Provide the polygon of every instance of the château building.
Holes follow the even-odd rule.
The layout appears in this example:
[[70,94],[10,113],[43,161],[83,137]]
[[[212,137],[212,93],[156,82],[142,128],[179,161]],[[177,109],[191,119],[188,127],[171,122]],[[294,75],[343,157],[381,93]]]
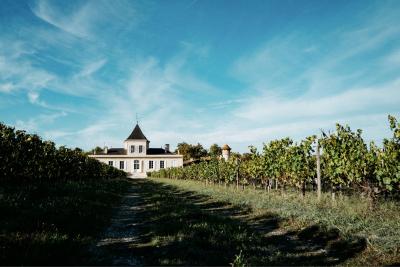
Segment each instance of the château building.
[[104,149],[101,153],[97,153],[89,156],[109,165],[125,171],[132,177],[137,178],[142,178],[147,177],[147,172],[156,171],[165,168],[183,166],[183,156],[178,154],[172,153],[169,148],[169,144],[167,144],[162,148],[150,148],[149,146],[150,142],[143,133],[138,124],[137,123],[133,130],[126,140],[123,143],[123,148],[110,148],[104,147]]

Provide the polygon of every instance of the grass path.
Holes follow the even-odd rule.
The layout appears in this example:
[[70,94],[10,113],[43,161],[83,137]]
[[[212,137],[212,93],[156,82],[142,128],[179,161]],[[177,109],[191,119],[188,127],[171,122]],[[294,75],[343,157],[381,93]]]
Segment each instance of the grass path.
[[142,264],[138,260],[129,250],[125,248],[125,244],[129,244],[137,241],[138,234],[136,230],[136,226],[138,223],[137,218],[135,214],[140,208],[138,204],[139,194],[137,189],[136,191],[137,184],[133,184],[127,191],[121,202],[120,206],[116,210],[115,214],[112,219],[110,225],[103,234],[92,249],[96,259],[99,264],[106,263],[113,265],[123,266],[132,265],[138,265]]
[[248,205],[235,205],[228,201],[217,200],[217,198],[178,186],[170,184],[165,180],[133,180],[128,194],[115,216],[111,225],[106,231],[98,245],[101,252],[103,264],[124,265],[134,264],[149,265],[261,265],[331,265],[344,263],[362,253],[366,247],[365,240],[357,238],[341,238],[337,230],[327,230],[315,224],[301,229],[293,229],[282,227],[285,223],[286,219],[265,210],[254,210]]

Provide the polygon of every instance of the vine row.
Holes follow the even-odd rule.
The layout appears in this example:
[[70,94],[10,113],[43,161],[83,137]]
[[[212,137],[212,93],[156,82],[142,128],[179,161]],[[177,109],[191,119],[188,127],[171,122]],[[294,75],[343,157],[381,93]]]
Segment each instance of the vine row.
[[[362,130],[352,131],[349,126],[336,124],[336,131],[332,133],[322,132],[321,137],[310,136],[298,143],[289,138],[274,140],[264,144],[261,153],[255,147],[249,146],[250,152],[242,155],[234,155],[228,161],[215,157],[199,163],[183,167],[163,169],[159,171],[148,173],[149,177],[158,177],[176,179],[185,179],[198,180],[207,183],[215,183],[229,185],[234,183],[237,187],[251,185],[269,190],[273,188],[297,188],[304,193],[308,190],[317,189],[317,162],[320,162],[321,178],[323,190],[341,191],[346,190],[357,190],[370,196],[376,196],[380,194],[398,194],[400,190],[400,126],[395,117],[389,115],[388,120],[393,136],[383,141],[382,147],[378,147],[374,142],[367,144],[362,137]],[[319,161],[317,160],[316,143],[321,148]]]

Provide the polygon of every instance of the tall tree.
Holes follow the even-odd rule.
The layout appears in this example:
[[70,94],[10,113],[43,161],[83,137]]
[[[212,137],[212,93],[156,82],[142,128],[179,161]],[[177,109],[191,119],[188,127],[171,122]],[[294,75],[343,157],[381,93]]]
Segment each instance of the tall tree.
[[177,144],[177,150],[176,148],[175,153],[178,153],[179,151],[179,154],[183,155],[183,159],[185,160],[189,160],[191,157],[191,145],[185,142],[182,142]]
[[209,152],[210,156],[214,157],[218,157],[218,156],[222,155],[222,151],[221,147],[218,146],[218,144],[214,144],[210,146]]
[[190,153],[192,158],[195,159],[199,159],[203,157],[207,156],[207,150],[199,143],[196,145],[192,145],[191,149],[191,153]]
[[177,148],[175,152],[177,153],[179,150],[179,152],[182,156],[183,154],[184,160],[195,159],[199,159],[202,157],[208,156],[207,155],[207,150],[199,143],[196,145],[189,144],[185,142],[181,142],[183,143],[178,143]]

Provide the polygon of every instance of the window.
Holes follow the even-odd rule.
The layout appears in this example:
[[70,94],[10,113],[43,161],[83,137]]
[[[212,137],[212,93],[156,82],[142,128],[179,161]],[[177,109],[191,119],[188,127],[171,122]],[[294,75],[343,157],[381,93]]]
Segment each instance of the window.
[[138,170],[139,168],[139,160],[134,160],[134,170]]
[[143,149],[143,146],[141,145],[139,145],[139,153],[142,153]]
[[108,165],[111,166],[113,166],[113,161],[108,161]]
[[119,163],[120,166],[120,169],[124,169],[124,161],[120,161],[120,165]]
[[133,145],[131,145],[130,150],[131,153],[134,153],[135,151],[135,146]]
[[164,168],[164,161],[160,161],[160,169]]
[[154,167],[154,161],[150,160],[149,163],[149,169],[153,169]]
[[176,160],[173,160],[172,163],[172,167],[176,167]]

